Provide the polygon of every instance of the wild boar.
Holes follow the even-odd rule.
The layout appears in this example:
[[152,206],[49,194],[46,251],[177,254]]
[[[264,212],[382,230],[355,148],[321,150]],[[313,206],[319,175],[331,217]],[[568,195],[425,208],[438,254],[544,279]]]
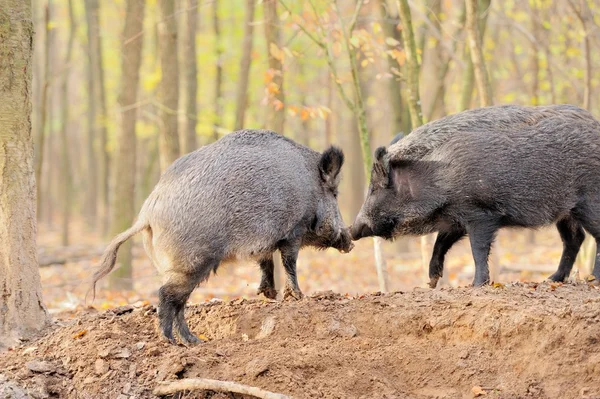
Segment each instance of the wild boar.
[[[584,238],[584,229],[600,244],[600,123],[587,111],[572,105],[526,107],[510,105],[480,108],[455,114],[424,125],[387,148],[381,147],[376,150],[368,195],[351,229],[353,239],[376,235],[390,239],[402,235],[420,235],[438,232],[429,269],[430,286],[435,287],[442,274],[445,255],[452,245],[465,236],[469,236],[476,269],[473,285],[479,286],[489,282],[488,259],[491,245],[498,230],[504,227],[519,227],[534,228],[555,223],[564,245],[558,269],[549,279],[563,282],[569,275]],[[597,248],[593,276],[600,281],[600,248]]]
[[166,279],[159,291],[158,322],[164,336],[173,343],[173,324],[184,343],[195,343],[199,341],[190,331],[184,317],[185,304],[194,288],[216,271],[221,263],[243,258],[257,260],[263,273],[258,292],[275,299],[277,293],[274,286],[272,254],[280,250],[287,278],[285,285],[284,297],[302,298],[296,275],[296,262],[300,248],[307,246],[322,248],[333,247],[347,253],[353,246],[349,232],[343,222],[337,203],[338,187],[344,156],[340,149],[331,146],[321,154],[271,131],[245,130],[232,133],[212,144],[203,147],[178,159],[165,171],[153,191],[145,201],[134,225],[114,238],[104,253],[100,267],[93,277],[93,286],[113,269],[119,246],[136,233],[142,232],[144,247],[153,264]]

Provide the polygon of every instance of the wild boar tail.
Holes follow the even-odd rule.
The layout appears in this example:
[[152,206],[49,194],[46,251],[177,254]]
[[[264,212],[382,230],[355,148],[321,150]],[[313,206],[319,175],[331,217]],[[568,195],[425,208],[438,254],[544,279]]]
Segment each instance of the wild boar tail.
[[118,251],[121,245],[132,236],[149,227],[149,225],[145,218],[139,218],[135,224],[127,230],[117,235],[110,243],[104,252],[102,256],[99,269],[94,274],[92,280],[92,302],[95,298],[95,290],[97,282],[102,278],[109,274],[113,269],[115,265]]

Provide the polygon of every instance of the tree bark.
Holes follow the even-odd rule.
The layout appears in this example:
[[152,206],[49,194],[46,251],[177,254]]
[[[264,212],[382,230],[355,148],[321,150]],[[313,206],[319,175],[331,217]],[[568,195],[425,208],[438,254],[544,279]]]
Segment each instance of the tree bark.
[[277,14],[277,0],[264,0],[263,4],[264,8],[264,19],[265,35],[267,46],[268,62],[270,71],[273,75],[272,83],[276,85],[277,91],[273,97],[273,103],[267,105],[266,128],[284,135],[285,115],[285,109],[283,106],[285,102],[283,72],[283,64],[280,58],[275,57],[273,49],[281,49],[279,21]]
[[482,35],[479,34],[479,30],[477,22],[478,12],[478,7],[477,0],[466,0],[466,26],[471,57],[476,82],[480,99],[480,106],[491,106],[493,102],[491,86],[486,67],[482,49]]
[[216,61],[216,74],[213,99],[214,108],[213,131],[213,137],[215,141],[219,139],[219,132],[222,128],[223,100],[222,95],[223,73],[223,51],[221,35],[220,22],[218,13],[219,5],[219,0],[214,0],[213,7],[213,28],[215,37],[214,41]]
[[407,0],[397,0],[398,9],[403,29],[403,35],[404,47],[406,52],[407,72],[407,89],[409,95],[408,104],[410,112],[412,126],[413,130],[422,124],[422,114],[420,102],[419,87],[419,68],[415,41],[410,10]]
[[184,30],[183,43],[184,52],[183,63],[184,74],[183,97],[184,102],[183,107],[185,111],[182,152],[184,154],[194,151],[198,147],[196,134],[197,112],[197,88],[198,84],[197,75],[197,62],[196,35],[198,15],[198,0],[185,0]]
[[97,99],[95,95],[95,77],[93,65],[94,64],[92,39],[93,33],[93,29],[90,23],[91,14],[88,10],[91,5],[89,0],[85,1],[87,19],[88,41],[88,53],[87,84],[88,108],[87,112],[88,124],[87,157],[87,172],[88,174],[86,192],[87,192],[86,205],[86,217],[88,226],[94,230],[97,222],[98,208],[98,176],[96,156],[96,148],[97,130],[96,125],[98,117],[97,106]]
[[0,99],[0,147],[0,240],[0,295],[2,302],[0,309],[0,346],[14,344],[18,338],[26,336],[43,328],[49,319],[42,302],[42,293],[37,260],[36,241],[36,225],[34,155],[31,127],[31,103],[33,32],[31,2],[19,0],[0,0]]
[[37,217],[41,219],[42,213],[42,181],[43,161],[46,125],[48,97],[48,91],[50,83],[49,71],[50,57],[49,53],[50,47],[50,38],[52,34],[50,27],[51,15],[50,17],[51,0],[48,0],[45,8],[44,25],[44,32],[45,30],[44,41],[43,70],[41,77],[42,79],[41,85],[42,85],[41,93],[39,119],[37,125],[37,130],[34,148],[35,154],[35,175],[37,186]]
[[109,163],[109,155],[107,150],[108,134],[106,125],[107,121],[107,114],[105,93],[103,59],[100,30],[100,5],[99,0],[85,0],[86,15],[88,27],[88,55],[90,72],[92,81],[90,87],[90,94],[94,99],[93,112],[94,110],[94,135],[97,139],[97,150],[99,161],[98,180],[98,195],[100,199],[99,213],[97,214],[103,235],[107,234],[108,222],[108,205]]
[[61,231],[61,242],[63,246],[69,246],[69,232],[73,190],[73,179],[70,162],[70,145],[68,137],[69,113],[69,77],[70,65],[72,61],[72,53],[76,31],[76,22],[74,17],[72,0],[68,0],[69,26],[69,34],[66,53],[64,62],[65,72],[62,78],[61,95],[61,119],[60,138],[61,158],[60,162],[62,186],[61,193],[62,216]]
[[[440,39],[434,36],[434,46],[433,55],[431,63],[433,64],[436,78],[435,80],[432,99],[430,103],[429,111],[426,115],[426,121],[434,120],[442,117],[446,115],[445,94],[445,80],[450,60],[450,54],[446,58],[444,48]],[[441,0],[432,0],[430,12],[432,16],[431,20],[434,27],[441,32],[440,14],[441,16]]]
[[[459,103],[459,107],[458,111],[462,111],[470,108],[472,99],[474,84],[474,72],[468,43],[465,43],[465,48],[464,50],[466,67],[463,73],[462,81],[462,85]],[[486,28],[487,18],[489,14],[488,9],[489,9],[491,0],[479,0],[478,12],[479,30],[479,34],[482,41]]]
[[[531,97],[531,104],[535,106],[539,104],[539,82],[540,64],[538,42],[540,40],[539,35],[539,15],[537,6],[535,1],[529,3],[532,26],[532,32],[534,39],[531,43],[532,46],[530,56],[532,78]],[[531,229],[531,235],[533,238],[534,231]]]
[[583,108],[587,110],[591,110],[591,89],[592,85],[591,81],[592,71],[592,65],[590,45],[590,33],[587,26],[586,21],[591,13],[588,11],[588,7],[585,5],[585,1],[580,1],[581,9],[578,9],[573,2],[573,0],[568,0],[569,4],[579,20],[584,31],[584,38],[583,45],[585,61]]
[[[126,5],[125,23],[122,38],[122,57],[121,66],[122,74],[121,91],[119,95],[118,102],[121,109],[121,125],[117,135],[117,148],[115,160],[115,177],[114,191],[112,197],[113,203],[111,207],[110,228],[110,234],[115,235],[127,229],[132,225],[135,214],[136,145],[136,129],[137,109],[136,105],[143,39],[142,35],[145,0],[127,0]],[[109,276],[109,284],[112,289],[119,290],[129,290],[133,289],[132,272],[132,240],[122,244],[117,260],[121,266]]]
[[178,80],[177,35],[174,0],[159,0],[159,48],[162,76],[159,90],[161,126],[159,138],[159,151],[161,172],[163,171],[180,156],[180,151],[178,133]]
[[[403,27],[403,36],[406,53],[407,62],[408,66],[407,71],[408,90],[409,94],[408,103],[411,116],[411,124],[413,130],[422,125],[422,114],[420,97],[419,92],[419,66],[417,60],[417,53],[411,19],[411,15],[409,6],[406,0],[397,0],[398,7],[401,20]],[[421,236],[420,241],[422,257],[422,271],[424,276],[428,276],[428,254],[430,253],[425,254],[426,249],[429,248],[428,242],[429,242],[428,236]]]
[[240,73],[236,96],[236,114],[234,130],[241,130],[244,126],[245,115],[248,103],[248,95],[249,77],[252,59],[251,57],[253,42],[253,24],[254,18],[255,0],[246,0],[246,15],[244,23],[244,35],[242,45],[242,57],[240,63]]
[[[401,83],[393,74],[389,79],[388,86],[391,110],[393,116],[389,134],[390,139],[403,131],[404,124],[403,119],[403,105]],[[392,16],[389,12],[386,0],[379,0],[379,6],[382,18],[385,18],[381,26],[386,37],[391,37],[399,44],[395,46],[398,51],[402,50],[401,44],[402,40],[401,33],[396,27],[399,21],[397,20],[398,16]],[[401,69],[402,67],[391,57],[387,57],[388,67],[390,71],[394,68]]]

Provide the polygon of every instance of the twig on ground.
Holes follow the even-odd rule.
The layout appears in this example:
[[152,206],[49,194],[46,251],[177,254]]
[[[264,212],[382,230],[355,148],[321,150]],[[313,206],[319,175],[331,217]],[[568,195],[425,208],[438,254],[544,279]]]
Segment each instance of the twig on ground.
[[207,379],[184,379],[170,382],[160,382],[158,386],[154,389],[153,394],[159,396],[164,396],[174,394],[181,391],[198,390],[208,390],[222,392],[230,392],[254,396],[261,399],[291,399],[291,397],[282,394],[269,392],[259,388],[244,385],[229,381],[223,381]]

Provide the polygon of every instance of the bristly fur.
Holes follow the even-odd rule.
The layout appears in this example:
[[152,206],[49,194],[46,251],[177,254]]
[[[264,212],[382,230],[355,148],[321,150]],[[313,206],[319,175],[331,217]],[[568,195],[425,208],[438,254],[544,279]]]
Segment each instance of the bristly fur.
[[[353,239],[371,235],[385,236],[418,235],[439,232],[430,266],[431,285],[435,285],[442,272],[444,256],[453,244],[468,234],[476,265],[474,284],[480,285],[489,280],[487,261],[490,246],[499,228],[512,226],[534,228],[555,223],[565,246],[558,270],[550,279],[561,282],[568,277],[586,230],[600,243],[600,124],[589,112],[572,105],[560,105],[529,107],[507,105],[475,109],[448,116],[424,125],[405,137],[397,139],[387,150],[387,155],[381,148],[376,151],[369,194],[352,228]],[[598,247],[593,274],[600,281],[600,247]]]
[[276,293],[274,286],[272,256],[276,250],[280,250],[287,277],[286,293],[298,297],[302,295],[296,279],[296,262],[299,249],[304,246],[332,247],[348,252],[352,247],[350,235],[341,218],[336,197],[344,155],[340,148],[332,147],[321,154],[271,131],[255,130],[243,130],[230,134],[210,145],[203,147],[180,158],[168,167],[143,205],[135,225],[115,238],[106,250],[101,266],[94,276],[93,285],[113,269],[119,246],[135,233],[142,232],[146,251],[155,266],[168,280],[159,290],[159,319],[163,335],[172,342],[174,326],[184,342],[197,342],[197,338],[190,332],[183,316],[183,308],[190,294],[197,284],[207,279],[222,263],[239,259],[253,259],[261,265],[262,277],[259,290],[271,299]]

